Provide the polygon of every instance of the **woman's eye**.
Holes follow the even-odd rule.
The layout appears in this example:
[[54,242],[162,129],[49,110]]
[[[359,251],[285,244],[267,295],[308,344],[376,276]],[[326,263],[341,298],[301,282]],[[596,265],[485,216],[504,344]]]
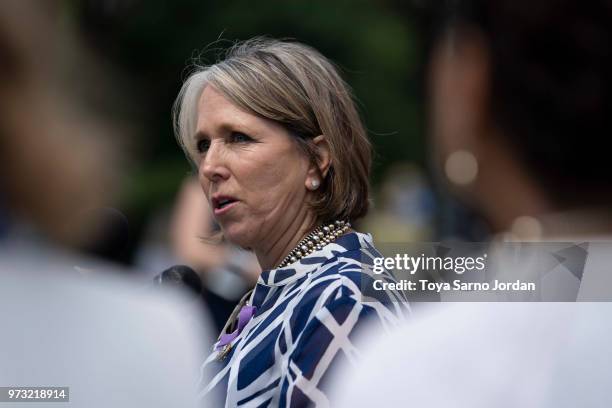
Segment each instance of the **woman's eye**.
[[238,143],[249,142],[253,140],[252,138],[245,134],[240,132],[232,132],[230,136],[230,141]]
[[203,153],[207,151],[209,149],[210,145],[210,140],[206,139],[202,139],[198,141],[196,146],[197,150],[199,153]]

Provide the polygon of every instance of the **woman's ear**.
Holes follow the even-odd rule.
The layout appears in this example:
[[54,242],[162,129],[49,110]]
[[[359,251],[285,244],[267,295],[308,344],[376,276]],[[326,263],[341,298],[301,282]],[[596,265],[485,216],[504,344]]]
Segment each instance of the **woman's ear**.
[[328,142],[324,135],[319,135],[314,138],[313,141],[316,146],[318,171],[319,171],[323,178],[325,178],[328,172],[329,168],[331,164],[331,156]]
[[312,139],[312,140],[315,145],[316,161],[310,165],[306,182],[306,187],[311,190],[316,190],[326,176],[331,165],[331,157],[329,145],[324,135],[319,135]]

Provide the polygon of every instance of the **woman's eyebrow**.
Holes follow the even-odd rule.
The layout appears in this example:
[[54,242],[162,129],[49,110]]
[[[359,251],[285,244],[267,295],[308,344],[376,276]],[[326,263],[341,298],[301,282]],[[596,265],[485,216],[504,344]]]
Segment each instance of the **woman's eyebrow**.
[[208,134],[203,131],[199,130],[194,134],[193,139],[194,140],[210,139],[208,135]]
[[[212,130],[214,134],[221,133],[225,133],[238,130],[244,128],[244,126],[242,123],[238,123],[222,122],[224,123],[217,124]],[[197,140],[204,138],[210,139],[209,134],[203,130],[199,130],[194,134],[194,139]]]

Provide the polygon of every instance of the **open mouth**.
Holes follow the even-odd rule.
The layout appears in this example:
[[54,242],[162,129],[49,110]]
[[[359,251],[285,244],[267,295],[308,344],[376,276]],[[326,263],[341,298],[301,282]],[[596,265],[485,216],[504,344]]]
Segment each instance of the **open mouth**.
[[234,204],[238,202],[237,200],[231,197],[224,196],[221,196],[213,198],[212,203],[214,211],[215,214],[219,214],[227,210]]
[[216,208],[218,209],[222,209],[232,203],[236,201],[236,200],[227,199],[223,199],[218,202]]

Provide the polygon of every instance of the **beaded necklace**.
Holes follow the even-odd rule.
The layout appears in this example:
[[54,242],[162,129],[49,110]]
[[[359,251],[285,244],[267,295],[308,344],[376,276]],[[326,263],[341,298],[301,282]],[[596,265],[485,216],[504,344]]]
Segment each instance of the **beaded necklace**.
[[339,220],[327,225],[321,225],[315,229],[299,242],[296,246],[283,260],[277,268],[281,268],[295,262],[313,252],[320,249],[327,244],[334,241],[338,237],[345,233],[350,228],[350,224],[351,223]]

